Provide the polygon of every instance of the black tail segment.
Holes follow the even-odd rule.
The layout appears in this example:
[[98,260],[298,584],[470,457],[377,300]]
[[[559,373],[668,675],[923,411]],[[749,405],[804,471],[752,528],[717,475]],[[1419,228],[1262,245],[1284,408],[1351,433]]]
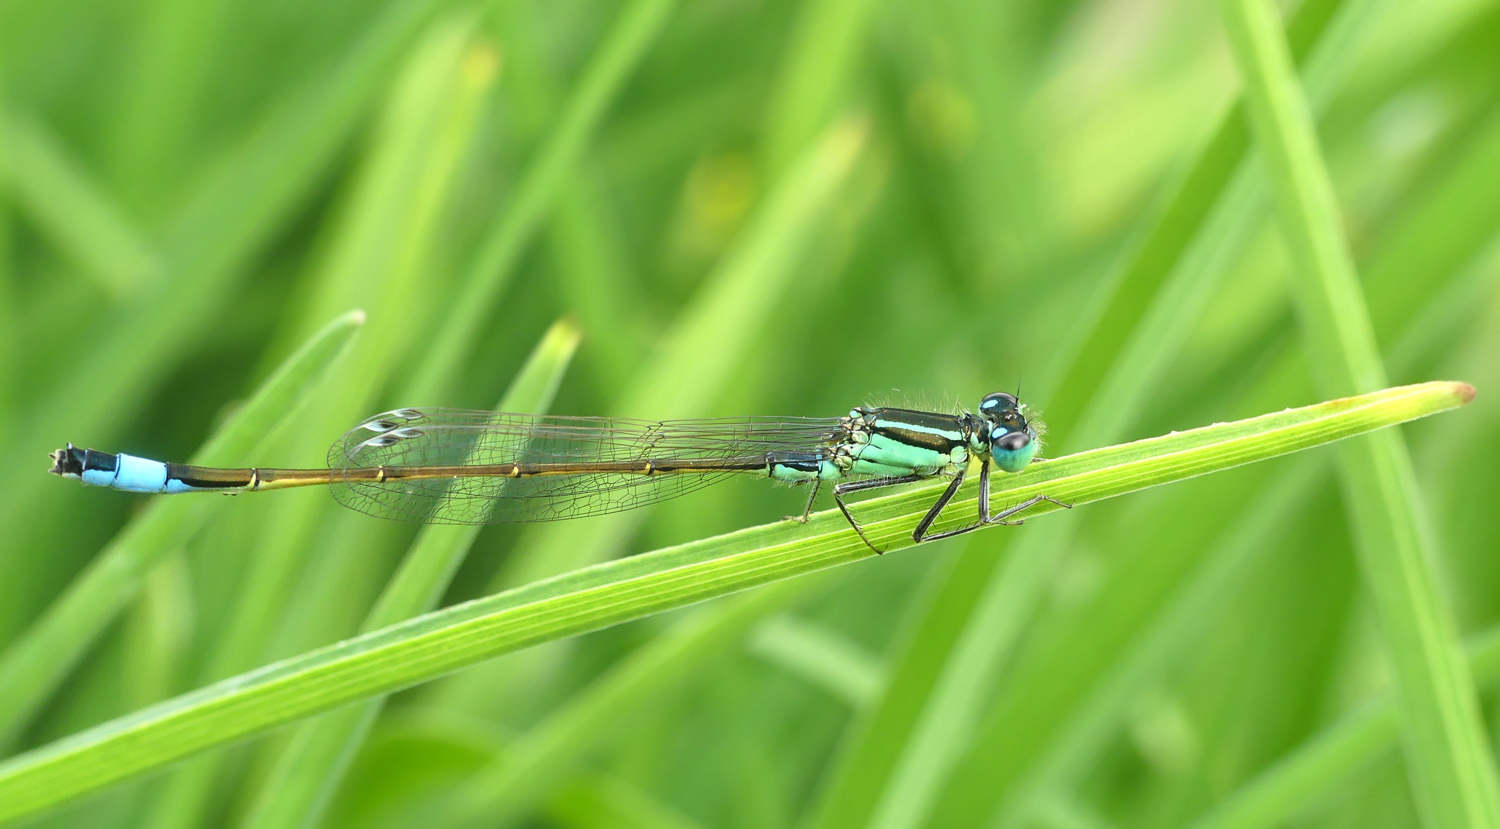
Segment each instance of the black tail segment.
[[53,465],[49,471],[53,474],[68,477],[81,477],[84,470],[87,450],[81,450],[69,443],[65,447],[50,454]]
[[119,456],[91,449],[80,449],[69,443],[65,447],[50,454],[53,464],[50,472],[61,476],[82,479],[85,472],[90,471],[113,473],[118,469]]

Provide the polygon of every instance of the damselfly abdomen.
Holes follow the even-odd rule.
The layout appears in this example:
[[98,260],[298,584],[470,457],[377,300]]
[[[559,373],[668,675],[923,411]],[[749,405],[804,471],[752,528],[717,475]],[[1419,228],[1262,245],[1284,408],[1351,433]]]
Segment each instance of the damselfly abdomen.
[[[990,513],[990,465],[1017,474],[1031,462],[1040,447],[1037,433],[1014,396],[998,392],[984,397],[977,413],[948,414],[882,407],[861,407],[840,418],[735,418],[657,422],[595,417],[538,416],[448,409],[399,409],[370,418],[349,431],[329,451],[327,469],[216,468],[167,463],[69,446],[52,454],[52,472],[94,486],[153,493],[256,491],[304,486],[329,486],[340,504],[373,516],[425,523],[473,524],[553,521],[618,512],[670,499],[736,474],[758,474],[812,489],[801,518],[805,522],[822,481],[835,481],[835,501],[853,528],[865,538],[843,495],[945,476],[952,481],[912,533],[915,542],[957,535],[1007,518],[1049,497],[1039,497]],[[977,523],[935,534],[929,530],[962,483],[972,462],[981,466]]]

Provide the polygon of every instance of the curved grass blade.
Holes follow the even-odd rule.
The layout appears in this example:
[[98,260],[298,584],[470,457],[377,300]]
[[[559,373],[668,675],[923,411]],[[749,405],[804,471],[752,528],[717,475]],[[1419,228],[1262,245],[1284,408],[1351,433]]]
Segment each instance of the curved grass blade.
[[[570,99],[541,156],[530,165],[510,207],[503,212],[476,257],[459,296],[451,304],[452,311],[437,340],[428,347],[417,377],[449,377],[453,366],[461,364],[518,261],[595,132],[601,120],[667,20],[675,0],[637,0],[619,14],[616,26]],[[419,399],[437,399],[446,389],[424,388],[418,380]]]
[[[28,815],[209,748],[229,743],[343,704],[411,686],[494,656],[869,557],[870,553],[834,510],[816,515],[806,526],[784,521],[608,563],[426,615],[224,681],[69,737],[0,764],[0,820]],[[1463,405],[1473,398],[1474,388],[1462,383],[1434,381],[1085,452],[1036,465],[1024,473],[997,480],[995,501],[1004,505],[1045,493],[1078,505],[1310,448]],[[910,546],[909,532],[930,504],[940,484],[868,502],[870,521],[865,532],[875,543],[895,548]],[[961,492],[951,523],[964,522],[975,508],[976,486]],[[1031,516],[1059,509],[1042,503]]]
[[[312,721],[299,730],[285,750],[242,827],[314,826],[385,702],[383,696]],[[430,525],[418,535],[401,566],[366,619],[361,632],[372,631],[425,612],[435,606],[483,526]],[[542,414],[548,409],[576,349],[581,332],[567,320],[553,324],[497,406],[497,411]]]
[[[422,289],[435,242],[440,238],[444,209],[457,189],[459,161],[475,135],[478,114],[495,73],[469,71],[475,19],[468,12],[454,12],[435,20],[409,54],[386,101],[376,140],[355,184],[347,221],[341,227],[310,304],[313,310],[366,296],[372,303],[368,334],[355,344],[341,373],[321,390],[306,428],[292,436],[291,456],[312,456],[326,445],[327,438],[370,412],[375,395],[390,369],[412,344],[414,334],[403,320]],[[280,499],[267,507],[267,525],[243,578],[227,626],[197,674],[200,682],[214,681],[262,663],[261,655],[285,612],[297,574],[317,548],[306,541],[331,505],[325,496]],[[211,755],[178,770],[162,790],[145,821],[154,827],[197,827],[210,807],[223,758]]]
[[[1399,435],[1391,432],[1341,446],[1342,481],[1362,571],[1381,624],[1401,698],[1406,758],[1419,810],[1433,826],[1500,828],[1500,780],[1467,667],[1457,655],[1456,621],[1435,583],[1431,530],[1423,525],[1409,451]],[[1292,294],[1302,323],[1304,348],[1319,386],[1326,395],[1356,393],[1385,385],[1386,375],[1332,185],[1305,98],[1293,72],[1274,6],[1264,0],[1223,0],[1224,22],[1244,86],[1261,153],[1266,160],[1294,269]]]
[[[778,303],[784,300],[816,229],[826,226],[828,212],[846,188],[864,152],[866,129],[862,123],[850,120],[833,125],[780,179],[738,241],[664,335],[656,356],[636,370],[612,413],[622,416],[667,416],[684,419],[703,416],[773,315]],[[598,521],[565,523],[526,533],[513,561],[500,571],[494,592],[561,572],[615,554],[644,516],[638,513],[623,513]],[[519,672],[497,663],[459,676],[434,692],[446,707],[493,710],[507,697],[496,688],[549,673],[535,664]],[[539,651],[531,656],[540,661],[547,658]]]
[[[1381,752],[1396,747],[1398,738],[1398,703],[1389,693],[1350,713],[1234,792],[1217,808],[1190,824],[1191,829],[1246,829],[1283,824],[1290,820],[1309,797],[1328,788],[1330,783],[1364,765]],[[1464,649],[1470,671],[1478,682],[1489,683],[1500,677],[1500,629],[1493,629],[1470,640]]]
[[[1050,375],[1057,384],[1046,413],[1053,432],[1069,434],[1075,446],[1118,441],[1145,401],[1141,391],[1152,388],[1228,266],[1250,237],[1262,198],[1244,161],[1249,140],[1241,106],[1230,111],[1154,222],[1150,224],[1100,295],[1104,309],[1088,315],[1077,349],[1063,348]],[[954,571],[954,577],[984,582],[982,593],[957,584],[952,593],[966,601],[931,608],[957,630],[917,623],[933,641],[915,641],[904,657],[929,669],[894,670],[887,698],[870,718],[883,724],[879,731],[857,724],[842,767],[817,810],[820,827],[864,825],[874,817],[884,826],[920,825],[970,743],[986,693],[1011,657],[1013,646],[1036,605],[1044,581],[1069,541],[1070,523],[1019,539],[1022,547],[1002,557],[1002,549],[970,543],[963,555],[976,558]],[[1291,33],[1319,89],[1332,89],[1339,80],[1340,61],[1321,59],[1335,12],[1345,5],[1341,0],[1319,0],[1301,5]],[[960,800],[968,822],[983,820],[995,791],[984,787],[942,797],[945,809]],[[949,649],[939,656],[930,645],[942,641]],[[1104,361],[1079,355],[1121,355]]]
[[139,289],[157,266],[152,246],[145,235],[131,223],[118,204],[58,144],[56,138],[31,118],[11,108],[0,119],[0,144],[6,151],[0,154],[0,180],[11,191],[16,202],[27,209],[35,221],[67,256],[78,262],[83,272],[115,299],[127,296]]
[[[175,366],[227,302],[249,258],[323,180],[326,169],[383,85],[403,51],[442,0],[397,0],[384,9],[355,46],[326,77],[286,98],[242,146],[228,153],[201,187],[194,190],[165,234],[158,253],[164,268],[147,290],[140,291],[100,329],[85,359],[76,364],[53,393],[31,404],[31,423],[47,424],[47,435],[30,429],[0,447],[0,460],[9,468],[25,468],[38,451],[50,451],[54,430],[109,443],[142,404],[146,393]],[[42,545],[57,521],[58,488],[28,486],[15,477],[0,479],[0,527],[4,527],[12,550]],[[43,567],[30,556],[10,556],[0,549],[0,582],[13,587],[12,600],[0,604],[0,641],[10,640],[38,609],[28,599]],[[314,325],[351,306],[346,303],[310,320]]]
[[[143,513],[130,522],[28,631],[0,656],[0,746],[10,741],[93,642],[135,594],[148,572],[166,553],[179,548],[226,503],[222,498],[186,499],[161,498],[150,504]],[[310,390],[317,388],[343,355],[351,339],[364,322],[364,312],[353,311],[333,321],[292,355],[272,374],[244,406],[193,458],[192,463],[207,465],[239,463],[251,456],[278,431],[278,425],[294,417]]]
[[526,731],[504,754],[475,771],[443,798],[440,825],[497,827],[514,825],[539,805],[548,801],[567,780],[567,769],[582,755],[619,731],[621,711],[668,692],[698,659],[722,652],[754,624],[821,587],[830,585],[825,575],[821,582],[809,585],[809,579],[784,582],[737,597],[689,617],[622,660],[606,674]]

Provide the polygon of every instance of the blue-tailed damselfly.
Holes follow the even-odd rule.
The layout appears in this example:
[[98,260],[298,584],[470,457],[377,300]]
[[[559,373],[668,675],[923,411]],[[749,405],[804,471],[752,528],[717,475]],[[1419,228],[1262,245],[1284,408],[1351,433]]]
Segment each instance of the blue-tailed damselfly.
[[[153,493],[254,491],[306,486],[329,486],[341,504],[374,516],[425,523],[471,524],[552,521],[623,511],[673,498],[735,474],[762,474],[784,483],[813,485],[800,520],[807,520],[822,481],[833,480],[835,502],[856,532],[869,543],[843,497],[847,494],[946,476],[952,480],[912,532],[914,542],[950,537],[990,524],[1016,524],[1008,518],[1044,500],[1068,506],[1042,494],[994,513],[990,509],[990,465],[1017,474],[1030,464],[1040,447],[1038,433],[1015,396],[998,392],[984,397],[975,413],[950,414],[884,407],[860,407],[839,418],[730,418],[658,422],[600,417],[537,416],[451,409],[399,409],[369,418],[345,434],[328,452],[328,469],[216,468],[168,463],[68,446],[52,454],[52,472],[94,486]],[[972,461],[979,463],[978,521],[938,533],[929,530],[964,480]]]

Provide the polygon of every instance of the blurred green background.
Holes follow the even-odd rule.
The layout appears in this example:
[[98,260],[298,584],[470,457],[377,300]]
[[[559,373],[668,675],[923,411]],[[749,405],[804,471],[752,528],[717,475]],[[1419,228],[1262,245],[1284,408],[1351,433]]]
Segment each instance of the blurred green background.
[[[952,407],[1016,387],[1050,424],[1050,455],[1316,402],[1286,286],[1290,270],[1252,141],[1236,106],[1240,84],[1214,4],[1161,0],[1010,3],[892,0],[620,2],[14,0],[0,5],[0,490],[0,643],[15,642],[147,500],[48,478],[43,454],[64,443],[185,461],[299,343],[350,308],[369,315],[344,361],[243,465],[321,466],[327,445],[364,415],[402,405],[491,408],[553,322],[567,317],[582,335],[551,412],[668,417],[762,414],[837,415],[866,402]],[[1386,727],[1316,769],[1293,768],[1296,791],[1256,789],[1390,685],[1326,449],[891,556],[504,658],[395,696],[307,820],[338,827],[425,822],[431,803],[470,799],[477,822],[569,826],[1178,826],[1259,800],[1238,825],[1409,826],[1417,820],[1405,770]],[[1397,5],[1367,0],[1310,0],[1285,9],[1392,383],[1463,379],[1481,390],[1469,408],[1405,428],[1431,526],[1442,595],[1466,637],[1486,633],[1500,612],[1500,141],[1500,7],[1469,0]],[[221,499],[207,527],[161,557],[79,664],[3,747],[16,752],[358,630],[415,531],[341,510],[321,491]],[[719,486],[625,519],[482,531],[442,599],[445,605],[608,558],[771,521],[800,509],[801,494],[748,479]],[[41,825],[248,825],[277,774],[290,728],[54,812]],[[947,658],[999,641],[964,681],[940,670]],[[911,727],[966,687],[975,695],[947,722]],[[987,616],[979,588],[1014,585],[1014,601]],[[1492,665],[1475,667],[1486,712],[1493,713]]]

